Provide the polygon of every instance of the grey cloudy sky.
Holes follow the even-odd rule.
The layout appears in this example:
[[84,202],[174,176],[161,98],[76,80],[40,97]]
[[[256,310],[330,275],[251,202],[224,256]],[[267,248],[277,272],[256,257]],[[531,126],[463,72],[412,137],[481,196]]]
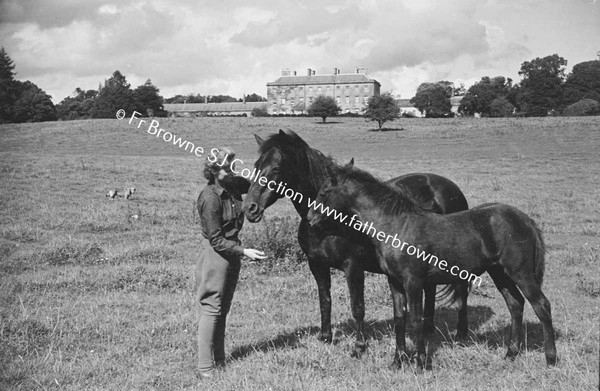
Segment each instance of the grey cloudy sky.
[[504,76],[519,80],[518,71],[522,62],[556,53],[568,60],[568,69],[577,63],[598,58],[596,54],[600,49],[600,0],[373,0],[245,1],[141,0],[137,1],[75,0],[0,0],[0,41],[16,64],[17,79],[32,81],[51,95],[56,104],[76,88],[95,89],[118,68],[135,88],[149,77],[165,97],[186,93],[227,94],[238,97],[251,92],[266,96],[266,82],[275,80],[285,67],[303,74],[310,67],[319,73],[330,73],[335,66],[344,73],[353,72],[356,67],[367,67],[369,75],[382,83],[382,89],[410,99],[420,83],[447,80],[470,85],[484,76]]

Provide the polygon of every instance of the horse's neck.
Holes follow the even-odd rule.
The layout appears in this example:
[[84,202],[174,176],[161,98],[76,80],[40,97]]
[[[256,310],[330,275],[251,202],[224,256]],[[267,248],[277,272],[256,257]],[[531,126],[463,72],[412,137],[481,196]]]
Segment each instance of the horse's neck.
[[[302,197],[295,198],[292,202],[297,212],[301,218],[306,219],[309,210],[308,203],[308,199],[315,200],[319,191],[319,190],[310,180],[309,175],[311,175],[310,168],[307,160],[297,163],[300,172],[296,173],[294,180],[288,187],[291,188],[302,195]],[[322,183],[318,183],[319,187]]]
[[384,211],[380,201],[374,197],[365,195],[357,196],[355,194],[349,193],[347,195],[348,199],[353,200],[352,205],[350,209],[358,215],[363,223],[370,223],[379,231],[383,231],[387,234],[394,234],[394,232],[385,232],[391,230],[397,230],[412,225],[416,215],[411,212],[402,212],[391,214],[387,213]]

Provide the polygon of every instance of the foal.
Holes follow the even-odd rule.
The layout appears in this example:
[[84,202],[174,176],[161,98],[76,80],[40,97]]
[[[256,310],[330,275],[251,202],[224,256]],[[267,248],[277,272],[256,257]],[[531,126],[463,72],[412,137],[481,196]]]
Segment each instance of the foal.
[[[359,230],[365,226],[376,227],[374,235],[366,235],[375,247],[380,268],[388,275],[394,295],[398,295],[400,305],[395,305],[396,354],[393,361],[399,365],[407,358],[405,340],[405,312],[407,303],[415,335],[417,352],[417,365],[420,369],[426,361],[422,322],[422,292],[427,283],[455,283],[460,281],[457,275],[478,276],[487,271],[504,298],[511,314],[511,336],[506,357],[512,358],[519,353],[522,343],[522,320],[525,295],[543,326],[545,355],[548,366],[556,363],[555,339],[550,304],[541,289],[543,279],[545,247],[540,230],[531,218],[516,208],[503,204],[487,204],[465,211],[447,215],[424,212],[412,198],[400,188],[395,190],[375,178],[367,172],[346,166],[330,168],[330,180],[323,183],[315,203],[353,217],[340,222]],[[309,224],[314,225],[322,221],[324,216],[318,213],[316,206],[308,212]],[[431,264],[433,257],[437,262]]]

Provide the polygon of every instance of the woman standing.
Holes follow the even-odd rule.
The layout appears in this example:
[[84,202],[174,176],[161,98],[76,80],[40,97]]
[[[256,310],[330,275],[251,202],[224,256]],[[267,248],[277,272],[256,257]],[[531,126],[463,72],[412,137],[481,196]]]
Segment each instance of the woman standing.
[[202,234],[201,253],[196,268],[196,286],[200,304],[200,314],[198,328],[198,337],[199,370],[202,377],[212,377],[216,366],[223,366],[225,359],[224,342],[226,318],[229,311],[238,279],[241,264],[240,260],[244,255],[253,260],[266,258],[263,252],[242,246],[238,236],[243,224],[244,216],[241,209],[242,203],[241,195],[247,192],[250,183],[245,179],[233,176],[231,164],[236,154],[229,148],[221,148],[215,161],[207,160],[204,170],[204,176],[209,182],[199,195],[197,206],[200,217]]

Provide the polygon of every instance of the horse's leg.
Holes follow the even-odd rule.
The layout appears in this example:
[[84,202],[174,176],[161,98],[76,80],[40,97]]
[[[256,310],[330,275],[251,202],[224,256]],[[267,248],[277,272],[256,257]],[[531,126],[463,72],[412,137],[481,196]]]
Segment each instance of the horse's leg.
[[522,341],[522,324],[524,303],[524,299],[513,280],[506,274],[503,268],[498,265],[489,269],[488,272],[496,286],[503,296],[511,314],[511,331],[506,358],[514,359],[521,349]]
[[533,275],[526,278],[517,278],[516,281],[518,286],[532,306],[536,315],[542,323],[544,339],[544,348],[547,365],[555,365],[557,360],[557,356],[555,344],[555,336],[554,329],[552,324],[551,309],[550,303],[542,291],[539,285],[535,281]]
[[393,366],[401,367],[403,362],[408,362],[408,356],[406,352],[405,329],[406,298],[404,288],[400,282],[388,276],[388,282],[390,287],[393,304],[394,316],[394,325],[396,344]]
[[433,284],[427,284],[424,289],[425,301],[423,318],[424,318],[423,331],[427,336],[433,333],[435,329],[434,318],[435,307],[436,291],[437,285]]
[[461,302],[460,306],[458,310],[458,315],[456,340],[461,341],[466,341],[468,334],[468,328],[467,305],[467,299],[469,291],[469,285],[465,283],[460,283],[458,289],[459,289],[458,294]]
[[365,334],[364,321],[365,312],[364,305],[364,271],[355,259],[350,259],[347,266],[344,270],[350,294],[352,313],[356,323],[357,333],[357,339],[355,343],[355,347],[352,353],[352,357],[360,357],[365,351],[367,346]]
[[330,295],[331,281],[330,268],[323,262],[318,259],[313,258],[309,258],[308,261],[310,269],[317,283],[318,287],[319,300],[321,316],[321,330],[319,338],[321,340],[328,343],[332,342],[331,317],[331,293]]
[[415,338],[415,343],[417,351],[416,360],[417,368],[422,369],[427,362],[423,331],[423,285],[421,284],[413,278],[406,278],[404,284],[406,292],[411,324]]

